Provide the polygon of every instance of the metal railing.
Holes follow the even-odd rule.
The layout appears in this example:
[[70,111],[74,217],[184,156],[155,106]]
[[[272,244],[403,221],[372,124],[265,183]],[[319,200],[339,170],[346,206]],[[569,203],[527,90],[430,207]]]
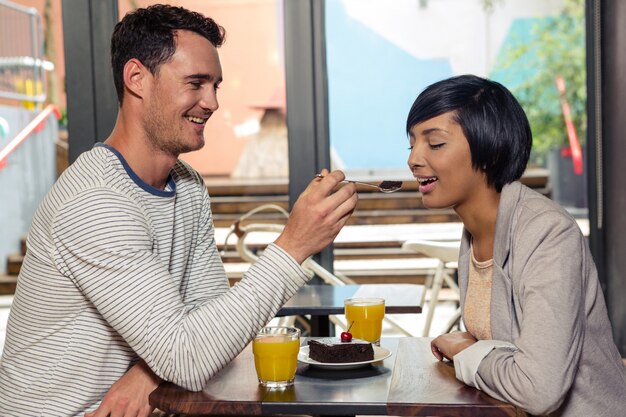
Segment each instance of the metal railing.
[[45,71],[53,68],[53,64],[45,60],[44,57],[42,21],[37,9],[26,7],[4,0],[0,0],[0,97],[24,102],[25,107],[36,110],[46,99],[46,93],[47,89]]
[[29,123],[5,146],[0,151],[0,170],[2,170],[6,164],[6,160],[11,153],[34,131],[36,131],[52,113],[59,119],[61,118],[61,111],[54,105],[49,105],[42,111]]

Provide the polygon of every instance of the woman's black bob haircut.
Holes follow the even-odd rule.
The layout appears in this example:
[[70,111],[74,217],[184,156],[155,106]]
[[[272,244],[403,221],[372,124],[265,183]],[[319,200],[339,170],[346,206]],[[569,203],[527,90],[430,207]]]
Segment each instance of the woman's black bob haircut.
[[530,154],[532,143],[532,135],[527,117],[521,106],[508,89],[499,83],[472,75],[462,75],[446,79],[435,83],[426,88],[415,100],[408,114],[406,128],[407,136],[415,125],[447,112],[453,112],[454,119],[461,127],[469,143],[473,169],[485,171],[488,184],[500,192],[504,185],[519,179],[525,170]]

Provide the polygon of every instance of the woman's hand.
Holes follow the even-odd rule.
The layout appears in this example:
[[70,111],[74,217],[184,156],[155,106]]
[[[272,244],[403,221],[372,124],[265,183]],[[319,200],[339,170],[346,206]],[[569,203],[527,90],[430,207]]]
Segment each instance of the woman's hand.
[[441,362],[445,358],[449,360],[453,360],[453,357],[458,353],[477,342],[477,339],[472,336],[469,332],[455,332],[451,333],[440,335],[431,342],[431,349],[434,356]]

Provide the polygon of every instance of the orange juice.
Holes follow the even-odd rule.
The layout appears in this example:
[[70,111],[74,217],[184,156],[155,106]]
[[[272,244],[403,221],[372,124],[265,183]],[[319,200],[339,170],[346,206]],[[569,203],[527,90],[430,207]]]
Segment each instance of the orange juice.
[[296,336],[285,334],[260,334],[253,340],[253,350],[255,361],[255,366],[258,378],[261,384],[270,387],[280,387],[287,386],[293,383],[297,365],[297,357],[299,350],[300,344],[298,331]]
[[379,342],[382,331],[382,322],[385,310],[384,299],[368,298],[364,299],[345,299],[345,313],[348,326],[351,326],[350,331],[354,338],[365,340],[371,342]]

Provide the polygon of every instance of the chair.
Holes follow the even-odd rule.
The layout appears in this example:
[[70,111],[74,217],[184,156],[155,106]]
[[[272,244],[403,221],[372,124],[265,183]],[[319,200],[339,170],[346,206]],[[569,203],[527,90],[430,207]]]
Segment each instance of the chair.
[[[231,234],[237,236],[236,248],[240,257],[247,262],[254,263],[259,258],[246,245],[245,240],[251,233],[258,232],[268,232],[281,233],[284,227],[282,224],[257,224],[253,223],[241,225],[242,221],[256,213],[263,210],[272,209],[281,212],[287,218],[288,214],[284,209],[279,206],[271,204],[266,204],[258,207],[244,214],[232,224],[225,240],[225,247]],[[303,269],[308,272],[310,276],[317,275],[328,285],[344,285],[355,284],[357,283],[341,273],[334,274],[327,270],[312,259],[308,257],[302,264]],[[292,326],[297,320],[307,328],[308,324],[302,317],[287,316],[280,319],[278,325],[283,326]],[[409,336],[413,336],[410,332],[405,329],[391,317],[385,316],[384,321],[394,329],[404,335]],[[335,316],[331,315],[328,319],[343,330],[347,330],[347,325]]]
[[[439,294],[444,282],[459,295],[459,288],[452,274],[456,270],[460,247],[460,242],[451,242],[420,240],[407,240],[402,246],[403,250],[421,254],[431,258],[438,259],[438,263],[434,273],[428,279],[425,286],[430,289],[430,297],[422,336],[428,337],[434,314],[435,309],[439,300]],[[460,322],[461,312],[460,308],[455,311],[452,318],[448,321],[445,332],[449,332],[452,328]]]

